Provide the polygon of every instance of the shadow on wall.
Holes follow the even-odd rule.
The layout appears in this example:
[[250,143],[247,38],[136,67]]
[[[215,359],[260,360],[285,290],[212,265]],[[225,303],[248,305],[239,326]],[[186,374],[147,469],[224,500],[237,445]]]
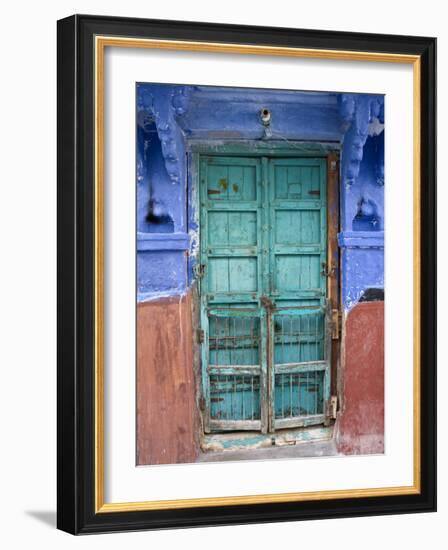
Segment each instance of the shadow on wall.
[[139,159],[137,180],[139,184],[137,189],[138,231],[152,233],[175,233],[174,219],[170,210],[173,206],[173,191],[163,159],[160,140],[154,122],[145,119],[145,123],[138,127],[138,151]]
[[356,186],[358,197],[356,205],[356,213],[352,221],[352,231],[382,231],[384,227],[382,215],[384,211],[384,130],[377,135],[368,136],[363,151],[363,156],[360,165],[360,170]]
[[174,233],[174,222],[172,218],[166,210],[165,205],[161,202],[155,199],[150,199],[148,202],[148,213],[146,217],[146,221],[153,226],[153,232],[162,233]]
[[373,200],[369,199],[361,198],[358,204],[358,211],[352,222],[352,229],[355,231],[379,231],[381,228],[381,219],[379,215],[377,206]]

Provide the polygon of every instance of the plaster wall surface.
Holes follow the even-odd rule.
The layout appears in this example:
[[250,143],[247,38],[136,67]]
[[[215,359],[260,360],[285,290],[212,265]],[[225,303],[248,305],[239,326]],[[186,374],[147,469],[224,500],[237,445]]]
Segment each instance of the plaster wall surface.
[[348,314],[345,325],[343,365],[343,395],[342,408],[337,419],[336,432],[336,440],[338,451],[344,454],[367,454],[384,452],[384,302],[378,301],[358,303]]
[[[192,143],[223,143],[265,144],[282,142],[288,148],[299,142],[322,142],[340,151],[340,224],[338,237],[340,254],[341,307],[346,312],[343,405],[338,422],[338,451],[348,453],[381,452],[383,437],[382,417],[384,404],[381,390],[383,382],[382,306],[377,303],[357,304],[368,289],[384,289],[384,97],[366,95],[199,87],[140,83],[137,88],[137,267],[138,333],[137,342],[138,364],[138,464],[196,461],[198,454],[199,417],[193,368],[194,341],[191,289],[195,279],[194,272],[199,236],[197,191],[194,187],[187,155]],[[265,108],[271,112],[271,124],[267,127],[262,124],[259,113]]]
[[193,333],[191,318],[191,295],[166,298],[153,302],[138,304],[137,316],[137,465],[195,462],[199,451],[199,414],[197,409],[192,349]]
[[[196,192],[188,175],[187,151],[189,143],[198,141],[214,143],[243,142],[284,142],[285,147],[293,147],[296,141],[325,142],[341,149],[341,188],[339,244],[342,250],[342,303],[347,310],[353,306],[367,287],[383,288],[384,214],[384,97],[326,92],[308,92],[152,84],[140,83],[137,88],[138,129],[137,134],[137,253],[138,301],[144,301],[162,295],[179,295],[192,283],[198,236]],[[271,124],[265,128],[259,114],[264,107],[271,112]]]

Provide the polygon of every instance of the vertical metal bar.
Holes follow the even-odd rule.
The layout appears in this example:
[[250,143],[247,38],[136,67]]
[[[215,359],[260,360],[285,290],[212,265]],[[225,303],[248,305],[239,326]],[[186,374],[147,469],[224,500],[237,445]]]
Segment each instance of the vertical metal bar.
[[228,337],[229,351],[229,364],[234,366],[235,362],[235,351],[236,347],[235,330],[235,317],[231,318],[229,318],[229,333]]
[[230,359],[229,345],[229,341],[228,337],[230,333],[230,320],[227,316],[226,319],[226,327],[224,331],[225,338],[224,343],[225,341],[225,363],[227,364],[231,364]]
[[285,376],[286,375],[282,374],[280,376],[282,391],[282,418],[285,418],[285,407],[284,403],[285,389]]
[[[230,342],[233,342],[232,348],[233,350],[233,355],[232,364],[244,364],[244,347],[239,343],[243,344],[244,340],[240,338],[241,334],[245,334],[238,329],[238,322],[236,318],[234,318],[234,339]],[[237,358],[241,356],[241,360]],[[240,320],[240,323],[244,320]]]
[[[225,378],[225,388],[224,393],[225,393],[227,398],[228,398],[228,375],[226,375]],[[226,420],[230,419],[229,418],[229,405],[228,403],[225,407],[225,412]],[[228,400],[229,399],[226,399],[225,404]]]
[[234,407],[232,411],[232,418],[236,420],[238,419],[236,410],[237,408],[237,377],[238,376],[234,375],[233,398],[233,403]]
[[214,338],[214,344],[215,364],[220,364],[220,360],[221,356],[219,351],[220,347],[220,337],[221,325],[220,327],[221,322],[219,317],[214,317],[213,321],[214,331],[213,340]]
[[242,402],[241,411],[241,417],[244,421],[245,419],[245,405],[246,385],[246,378],[244,375],[242,378],[242,395],[241,404]]
[[270,311],[264,311],[264,317],[266,330],[265,337],[261,339],[265,341],[265,371],[266,381],[265,386],[262,390],[262,396],[264,400],[265,429],[265,433],[274,429],[273,409],[272,405],[274,393],[274,367],[273,363],[274,357],[273,358],[272,316]]
[[240,321],[240,326],[241,346],[244,351],[244,361],[243,361],[245,365],[252,365],[252,342],[249,335],[250,319],[246,319],[244,316]]
[[281,353],[282,357],[281,363],[285,363],[287,362],[285,358],[285,345],[284,347],[285,342],[284,323],[284,316],[282,316],[281,319],[281,334],[280,339],[281,337],[282,355]]
[[251,327],[251,333],[253,337],[254,341],[253,346],[253,359],[252,364],[259,364],[260,356],[260,343],[259,332],[260,328],[257,319],[252,318]]
[[250,318],[241,318],[240,321],[239,338],[241,342],[241,348],[243,351],[243,356],[242,364],[251,364],[252,356],[251,343],[249,335],[250,329],[249,330],[250,324]]
[[250,318],[249,320],[248,327],[248,336],[250,339],[250,363],[251,365],[255,365],[256,359],[256,342],[254,330],[254,318]]
[[289,416],[292,417],[293,415],[293,403],[292,392],[292,388],[293,376],[291,372],[290,375],[290,379],[289,388],[290,400],[289,398],[290,404],[290,411]]
[[[205,401],[205,409],[203,417],[205,434],[210,432],[210,410],[211,406],[210,397],[210,380],[207,368],[209,364],[210,357],[209,340],[209,322],[207,308],[207,296],[209,284],[207,277],[199,281],[201,329],[204,330],[204,341],[201,345],[202,379],[202,387],[203,397]],[[204,265],[207,264],[207,255],[208,245],[207,241],[208,229],[208,225],[207,208],[200,208],[200,239],[199,262]],[[199,170],[197,171],[198,179],[195,186],[199,191],[199,203],[202,201],[207,201],[207,193],[206,184],[208,175],[207,172],[207,162],[199,157],[194,156],[199,165]]]
[[210,430],[211,401],[210,400],[210,378],[207,369],[210,359],[209,327],[209,319],[205,304],[205,297],[201,296],[201,326],[204,331],[204,341],[201,346],[202,376],[202,389],[205,402],[205,409],[203,418],[204,424],[204,432],[209,434]]
[[293,331],[292,316],[289,316],[289,339],[290,343],[289,345],[290,355],[288,363],[289,362],[293,362],[294,355],[293,340]]
[[257,364],[260,365],[261,359],[261,320],[259,319],[254,319],[254,332],[256,341],[255,356],[255,363],[253,364]]
[[[330,399],[331,387],[331,357],[332,347],[331,324],[331,303],[329,299],[327,299],[325,317],[324,327],[325,339],[325,357],[326,365],[323,384],[324,384],[323,393],[323,405]],[[324,411],[325,409],[324,405],[323,407]]]
[[[307,373],[306,385],[308,397],[309,397],[310,392],[309,383],[309,371],[307,371],[306,375]],[[307,415],[311,414],[310,413],[308,406],[307,409]]]
[[273,409],[274,393],[275,389],[274,386],[275,382],[274,380],[275,376],[274,355],[274,344],[273,329],[274,331],[273,315],[269,309],[267,312],[267,335],[268,339],[267,352],[267,371],[268,377],[267,398],[268,420],[268,429],[271,433],[274,429],[274,418],[275,414]]
[[310,315],[306,315],[307,323],[307,359],[305,360],[310,361],[311,357],[311,334],[310,319]]
[[254,402],[255,398],[254,391],[254,377],[252,374],[251,379],[251,418],[253,421],[254,417]]

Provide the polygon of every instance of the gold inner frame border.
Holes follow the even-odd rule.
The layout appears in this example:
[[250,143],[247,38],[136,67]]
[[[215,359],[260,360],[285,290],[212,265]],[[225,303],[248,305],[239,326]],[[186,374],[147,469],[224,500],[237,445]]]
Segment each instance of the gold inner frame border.
[[[421,155],[420,133],[421,119],[421,63],[420,56],[384,53],[252,45],[134,38],[127,38],[115,36],[96,36],[94,43],[95,75],[95,176],[95,247],[95,274],[94,278],[95,304],[95,353],[94,357],[95,403],[95,457],[94,461],[95,495],[95,513],[104,513],[237,505],[307,501],[421,494],[421,461],[420,452],[421,444],[420,401],[421,397],[420,378],[421,369],[420,358],[420,283],[421,261],[420,244],[421,234],[420,205],[420,177]],[[104,282],[104,60],[106,47],[137,48],[251,55],[280,56],[319,59],[413,64],[413,70],[413,285],[414,319],[413,328],[413,479],[413,485],[407,486],[287,493],[131,502],[107,503],[104,500]]]

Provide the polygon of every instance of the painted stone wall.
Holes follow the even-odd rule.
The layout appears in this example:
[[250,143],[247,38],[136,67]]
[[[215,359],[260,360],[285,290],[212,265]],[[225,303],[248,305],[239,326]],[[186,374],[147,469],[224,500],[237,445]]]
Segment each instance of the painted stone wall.
[[138,304],[137,313],[137,378],[138,382],[137,401],[137,465],[194,462],[198,456],[200,423],[197,401],[192,348],[193,334],[191,310],[191,293]]
[[366,288],[384,288],[384,104],[369,96],[356,96],[348,94],[341,100],[341,116],[345,125],[350,124],[342,137],[341,168],[341,199],[339,245],[341,249],[342,275],[341,279],[342,299],[346,312],[357,302]]
[[341,410],[336,423],[336,443],[339,452],[346,454],[368,454],[384,452],[384,302],[379,301],[357,303],[348,314],[344,329],[345,353],[345,362],[342,375],[343,399]]
[[[328,93],[314,93],[187,86],[139,84],[137,88],[137,257],[138,347],[139,441],[139,464],[193,461],[197,448],[196,439],[192,438],[195,425],[199,433],[198,420],[189,419],[183,432],[179,426],[187,413],[183,403],[189,403],[198,417],[192,361],[194,350],[190,291],[194,281],[194,269],[198,247],[198,215],[195,202],[196,190],[192,188],[188,173],[188,151],[191,142],[219,143],[246,140],[281,142],[298,141],[326,142],[341,150],[340,177],[340,231],[338,237],[341,255],[341,300],[347,321],[367,289],[382,289],[384,285],[384,98],[380,96]],[[349,345],[354,331],[346,329],[345,354],[341,358],[341,370],[355,366],[357,349]],[[265,128],[260,119],[260,110],[266,107],[272,112],[272,124]],[[161,380],[173,385],[170,402],[161,390]],[[181,350],[179,339],[168,341],[168,329],[179,337],[179,326],[184,328]],[[184,386],[188,400],[175,390],[179,379]],[[158,444],[151,434],[159,433],[162,443]],[[166,419],[167,405],[175,412]],[[156,328],[156,318],[162,323],[163,331]],[[163,417],[163,435],[158,420]],[[156,330],[157,340],[149,334]],[[162,354],[156,360],[155,349]]]

